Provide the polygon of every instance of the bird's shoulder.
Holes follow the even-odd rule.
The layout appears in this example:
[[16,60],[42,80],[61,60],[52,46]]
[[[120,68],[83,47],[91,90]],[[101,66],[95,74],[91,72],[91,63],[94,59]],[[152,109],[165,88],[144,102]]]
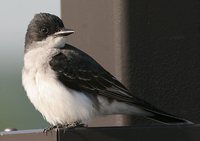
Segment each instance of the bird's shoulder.
[[59,49],[59,53],[58,51],[57,54],[54,55],[50,61],[50,65],[54,70],[59,69],[60,71],[62,70],[63,72],[69,70],[76,72],[83,71],[90,71],[92,66],[93,71],[99,69],[97,68],[102,68],[94,59],[84,52],[77,48],[68,44],[65,44],[65,45],[63,48]]

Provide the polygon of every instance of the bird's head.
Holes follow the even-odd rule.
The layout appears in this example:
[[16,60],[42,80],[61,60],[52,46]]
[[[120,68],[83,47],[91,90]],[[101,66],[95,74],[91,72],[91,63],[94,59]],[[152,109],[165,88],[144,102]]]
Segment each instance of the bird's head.
[[47,13],[38,13],[40,14],[36,14],[28,26],[25,39],[25,50],[29,49],[29,47],[33,44],[39,44],[43,45],[48,44],[51,46],[56,46],[54,47],[61,46],[65,41],[65,37],[73,33],[74,33],[74,31],[69,29],[66,29],[61,19],[58,17],[54,15]]

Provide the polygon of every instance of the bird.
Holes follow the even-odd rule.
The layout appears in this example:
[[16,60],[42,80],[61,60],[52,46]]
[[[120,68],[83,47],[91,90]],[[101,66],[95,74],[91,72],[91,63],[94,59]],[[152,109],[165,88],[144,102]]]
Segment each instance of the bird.
[[65,27],[62,20],[58,16],[47,13],[39,13],[34,15],[28,26],[25,37],[24,54],[24,65],[22,71],[22,84],[26,92],[29,99],[34,106],[52,126],[53,127],[59,127],[63,126],[68,127],[75,127],[82,124],[87,125],[89,121],[99,116],[118,114],[125,114],[145,117],[168,125],[181,124],[190,124],[191,122],[185,119],[177,117],[157,109],[151,104],[133,95],[126,87],[89,55],[77,48],[67,43],[66,39],[68,35],[74,33],[74,30],[66,28]]

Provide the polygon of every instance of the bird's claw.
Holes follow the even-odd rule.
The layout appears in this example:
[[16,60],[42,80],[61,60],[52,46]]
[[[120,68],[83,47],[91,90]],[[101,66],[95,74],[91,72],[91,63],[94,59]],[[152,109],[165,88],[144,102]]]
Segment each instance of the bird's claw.
[[86,127],[86,125],[78,121],[76,122],[74,122],[69,124],[63,125],[63,128],[67,128],[68,129],[78,127]]
[[63,125],[59,124],[57,125],[53,125],[48,127],[43,130],[43,134],[44,133],[47,135],[48,132],[54,129],[60,130],[58,129],[63,128],[65,129],[63,130],[70,129],[77,127],[87,127],[87,125],[82,123],[78,121],[75,122]]
[[54,129],[58,129],[57,130],[63,126],[61,125],[52,125],[48,127],[43,130],[43,134],[44,133],[47,135],[48,132]]

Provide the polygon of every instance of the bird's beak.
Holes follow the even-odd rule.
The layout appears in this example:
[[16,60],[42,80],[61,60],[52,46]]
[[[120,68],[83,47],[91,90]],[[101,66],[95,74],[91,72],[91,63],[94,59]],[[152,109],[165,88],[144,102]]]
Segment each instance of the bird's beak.
[[54,32],[54,36],[67,36],[73,33],[74,33],[74,31],[70,29],[62,29],[62,30],[55,33]]

